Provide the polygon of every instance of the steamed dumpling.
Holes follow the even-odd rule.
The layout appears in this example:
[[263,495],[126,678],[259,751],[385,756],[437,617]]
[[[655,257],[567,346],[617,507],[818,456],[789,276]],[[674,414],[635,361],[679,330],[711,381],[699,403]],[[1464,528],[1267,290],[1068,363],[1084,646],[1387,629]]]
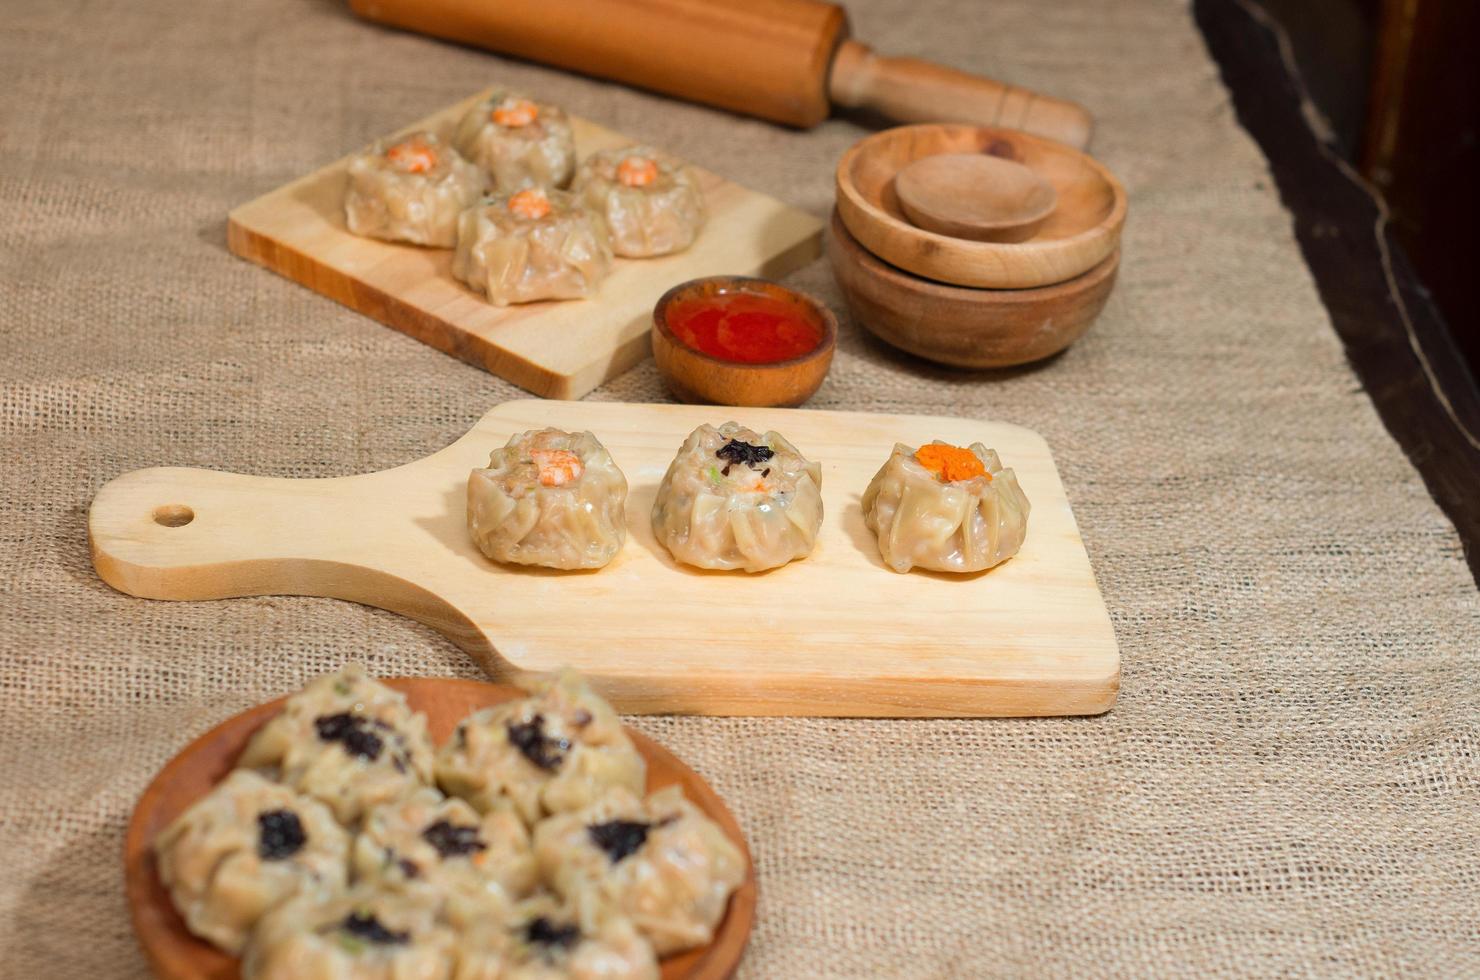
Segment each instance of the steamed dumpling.
[[685,250],[694,242],[706,219],[703,195],[690,168],[647,147],[636,146],[594,153],[581,164],[573,187],[589,209],[604,215],[615,255],[629,257],[652,257]]
[[512,808],[495,809],[482,816],[463,800],[447,797],[427,787],[402,800],[372,809],[366,816],[353,848],[353,864],[357,880],[405,890],[426,890],[445,901],[443,916],[457,925],[479,917],[507,915],[513,901],[533,891],[538,878],[528,830]]
[[154,842],[160,878],[191,931],[229,952],[239,953],[252,927],[268,909],[304,891],[338,891],[346,887],[349,839],[325,805],[250,771],[237,770],[178,817]]
[[372,886],[357,886],[350,891],[333,897],[309,896],[288,901],[262,919],[247,946],[242,967],[243,980],[339,980],[445,980],[453,975],[458,951],[456,932],[437,917],[437,903],[426,894],[384,889]]
[[602,444],[589,432],[571,433],[549,428],[519,434],[491,454],[488,467],[471,471],[468,484],[467,513],[470,533],[481,551],[495,561],[570,569],[597,568],[609,563],[622,546],[626,536],[625,507],[628,483]]
[[608,273],[612,257],[604,220],[567,193],[532,188],[494,197],[466,209],[459,218],[452,270],[454,276],[498,306],[554,299],[575,299],[591,296]]
[[342,823],[357,821],[367,808],[401,798],[431,783],[434,752],[424,715],[412,712],[403,695],[369,677],[362,666],[353,663],[338,672],[317,678],[285,702],[284,709],[251,738],[238,765],[272,771],[286,784],[327,804]]
[[382,143],[354,157],[349,164],[345,207],[346,227],[356,235],[450,249],[456,244],[458,219],[463,210],[478,202],[485,189],[486,179],[480,170],[449,146],[443,145],[433,133],[416,133],[388,145]]
[[1024,541],[1030,506],[1012,469],[1003,467],[997,453],[978,442],[964,449],[938,441],[915,450],[901,443],[868,486],[861,501],[867,527],[876,533],[881,558],[893,570],[904,573],[915,567],[946,572],[973,572],[987,569],[1015,555]]
[[535,848],[542,872],[555,889],[570,902],[615,910],[631,919],[661,956],[710,942],[732,894],[746,876],[744,856],[720,828],[683,797],[680,787],[670,786],[643,800],[623,789],[613,790],[585,810],[550,817],[535,829]]
[[680,448],[658,490],[652,514],[654,534],[676,560],[701,568],[764,571],[810,555],[822,522],[821,471],[819,464],[806,460],[792,444],[775,431],[759,435],[733,421],[718,427],[706,424],[695,429]]
[[446,792],[467,800],[482,813],[511,805],[531,826],[547,814],[582,808],[611,788],[620,787],[641,793],[646,781],[646,766],[611,706],[594,693],[578,674],[568,670],[539,684],[528,698],[485,708],[462,722],[437,756],[436,779]]
[[472,107],[459,122],[453,140],[457,150],[488,173],[500,192],[510,192],[527,187],[563,188],[569,184],[575,167],[575,147],[572,129],[566,113],[557,105],[535,102],[519,94],[496,91]]
[[626,918],[592,909],[578,910],[548,894],[539,894],[520,904],[511,916],[502,920],[485,920],[467,928],[455,980],[656,980],[659,974],[655,951]]

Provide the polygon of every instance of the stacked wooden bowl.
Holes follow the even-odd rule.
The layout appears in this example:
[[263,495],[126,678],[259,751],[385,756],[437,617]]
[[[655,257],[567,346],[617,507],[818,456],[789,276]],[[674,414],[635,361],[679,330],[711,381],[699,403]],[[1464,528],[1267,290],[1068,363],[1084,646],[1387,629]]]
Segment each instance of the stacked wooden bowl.
[[[933,361],[968,368],[1002,367],[1037,361],[1065,348],[1085,332],[1102,310],[1115,281],[1127,201],[1122,186],[1101,164],[1069,146],[1014,130],[953,124],[928,124],[889,129],[864,139],[847,152],[837,168],[837,201],[828,232],[828,256],[854,319],[889,344]],[[986,204],[1010,204],[1022,220],[992,222]],[[986,156],[1020,166],[991,168],[971,156]]]

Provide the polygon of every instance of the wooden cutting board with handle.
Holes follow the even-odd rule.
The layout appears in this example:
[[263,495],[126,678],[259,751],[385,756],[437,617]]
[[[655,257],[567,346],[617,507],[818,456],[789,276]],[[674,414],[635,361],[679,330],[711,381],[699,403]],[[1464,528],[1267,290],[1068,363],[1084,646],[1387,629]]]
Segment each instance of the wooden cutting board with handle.
[[[331,596],[390,609],[436,627],[501,681],[572,664],[626,712],[755,715],[977,716],[1095,714],[1112,707],[1118,690],[1119,654],[1113,630],[1048,446],[1038,434],[1016,425],[954,418],[795,410],[528,400],[500,404],[454,444],[425,458],[384,472],[328,479],[281,479],[184,468],[151,468],[122,475],[99,490],[88,517],[93,561],[101,578],[123,592],[147,598],[193,600],[272,594]],[[699,423],[729,420],[783,433],[822,468],[825,518],[812,556],[764,574],[702,571],[676,564],[652,534],[649,517],[658,484],[683,438]],[[629,478],[628,541],[611,565],[591,573],[499,566],[478,553],[467,532],[465,509],[467,475],[515,433],[545,426],[594,431]],[[901,575],[884,567],[860,509],[860,496],[897,441],[917,445],[937,438],[963,445],[982,440],[1014,468],[1032,506],[1026,542],[1017,557],[983,574],[956,576],[918,571]]]

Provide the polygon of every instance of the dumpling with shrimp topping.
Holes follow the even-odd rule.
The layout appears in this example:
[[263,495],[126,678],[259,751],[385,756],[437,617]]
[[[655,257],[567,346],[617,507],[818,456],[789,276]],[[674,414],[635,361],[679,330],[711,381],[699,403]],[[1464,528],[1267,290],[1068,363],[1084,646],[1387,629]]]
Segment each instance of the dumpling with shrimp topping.
[[345,209],[346,225],[352,233],[363,236],[448,249],[456,244],[459,215],[483,196],[489,182],[481,170],[431,133],[421,131],[391,143],[381,143],[353,158],[349,165]]
[[335,896],[303,896],[284,903],[263,918],[247,944],[242,965],[243,980],[301,980],[305,978],[355,978],[359,980],[451,980],[458,956],[458,933],[438,917],[438,905],[429,894],[358,885],[349,891]]
[[453,143],[462,154],[483,169],[493,180],[497,190],[509,193],[531,185],[552,189],[568,187],[575,169],[575,144],[571,125],[565,111],[556,105],[536,102],[516,93],[495,91],[468,110],[456,128]]
[[581,163],[573,186],[588,208],[604,215],[615,255],[636,258],[664,255],[687,249],[695,240],[706,219],[703,194],[690,168],[649,148],[638,146],[595,153]]
[[368,808],[401,798],[431,783],[435,750],[428,733],[426,716],[409,708],[404,695],[370,678],[361,665],[351,663],[339,672],[319,677],[285,702],[283,709],[250,739],[240,759],[239,767],[265,770],[293,788],[326,803],[343,824],[355,823]]
[[466,928],[455,980],[656,980],[660,973],[654,949],[626,918],[596,909],[578,909],[544,892],[519,904],[512,915],[502,920],[485,919]]
[[889,459],[872,480],[861,499],[866,526],[875,533],[881,557],[891,569],[903,573],[917,567],[934,571],[968,573],[990,568],[1016,555],[1025,538],[1030,505],[1011,468],[1004,468],[997,453],[978,442],[965,449],[939,441],[915,449],[897,443]]
[[260,917],[272,907],[304,891],[338,891],[346,887],[350,841],[326,805],[251,771],[237,770],[178,817],[153,843],[160,878],[191,932],[236,955]]
[[692,432],[681,447],[659,486],[652,514],[653,533],[677,561],[702,568],[764,571],[807,556],[812,550],[823,519],[820,465],[805,458],[790,442],[773,430],[761,435],[732,421],[717,428],[705,423]]
[[577,673],[567,670],[555,677],[535,684],[530,697],[481,709],[462,722],[437,756],[436,779],[445,792],[465,799],[484,814],[511,805],[530,826],[549,814],[580,809],[615,786],[641,793],[646,781],[646,765],[609,704],[599,697]]
[[573,196],[564,192],[529,188],[511,194],[495,196],[465,210],[459,218],[452,272],[457,278],[498,306],[552,299],[576,299],[592,295],[610,270],[612,254],[603,217],[584,208]]
[[514,435],[506,445],[491,454],[488,467],[471,471],[468,483],[467,516],[470,534],[480,550],[495,561],[570,570],[598,568],[608,564],[622,547],[626,535],[625,506],[628,482],[600,441],[590,432],[569,433],[552,427]]
[[539,880],[527,828],[510,806],[479,815],[466,801],[447,797],[427,787],[402,800],[374,808],[365,817],[352,851],[356,881],[413,891],[423,890],[445,901],[443,916],[458,926],[482,917],[506,915],[515,901],[531,892]]
[[687,800],[678,786],[669,786],[643,800],[623,789],[614,790],[582,811],[552,816],[535,829],[535,850],[543,875],[559,894],[578,906],[608,908],[630,918],[661,956],[709,943],[732,894],[746,877],[745,857],[722,829]]

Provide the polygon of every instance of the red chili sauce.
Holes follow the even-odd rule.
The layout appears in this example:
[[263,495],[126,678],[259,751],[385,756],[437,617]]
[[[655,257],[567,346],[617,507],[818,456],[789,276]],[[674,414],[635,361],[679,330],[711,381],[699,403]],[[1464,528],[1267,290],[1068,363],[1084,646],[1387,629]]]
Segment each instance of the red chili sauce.
[[823,340],[823,328],[811,311],[798,303],[760,293],[740,290],[725,290],[702,295],[676,298],[666,309],[666,323],[681,342],[693,349],[718,359],[744,363],[771,363],[798,357],[816,348]]

